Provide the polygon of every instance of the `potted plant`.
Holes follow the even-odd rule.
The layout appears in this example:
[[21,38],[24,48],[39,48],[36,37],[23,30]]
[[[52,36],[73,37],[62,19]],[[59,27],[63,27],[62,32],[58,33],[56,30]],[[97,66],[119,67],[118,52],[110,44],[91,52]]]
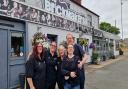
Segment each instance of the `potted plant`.
[[92,55],[92,63],[95,64],[99,64],[100,62],[100,58],[98,53],[97,52],[93,52]]

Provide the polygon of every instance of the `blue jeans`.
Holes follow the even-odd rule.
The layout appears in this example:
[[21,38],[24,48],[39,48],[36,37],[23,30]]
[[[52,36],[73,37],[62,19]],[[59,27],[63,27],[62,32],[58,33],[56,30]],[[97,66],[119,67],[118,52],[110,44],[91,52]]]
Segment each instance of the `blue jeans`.
[[69,83],[65,83],[64,88],[65,89],[80,89],[80,85],[73,86],[70,84]]

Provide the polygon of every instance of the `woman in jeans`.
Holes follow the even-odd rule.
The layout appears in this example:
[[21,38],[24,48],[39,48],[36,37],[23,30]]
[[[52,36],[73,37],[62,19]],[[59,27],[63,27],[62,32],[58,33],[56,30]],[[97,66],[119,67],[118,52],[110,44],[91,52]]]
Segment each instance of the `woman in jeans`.
[[64,76],[64,89],[80,89],[79,72],[78,64],[79,62],[79,57],[78,57],[73,54],[74,50],[74,49],[73,45],[68,45],[67,48],[67,57],[63,60],[62,65],[62,73]]

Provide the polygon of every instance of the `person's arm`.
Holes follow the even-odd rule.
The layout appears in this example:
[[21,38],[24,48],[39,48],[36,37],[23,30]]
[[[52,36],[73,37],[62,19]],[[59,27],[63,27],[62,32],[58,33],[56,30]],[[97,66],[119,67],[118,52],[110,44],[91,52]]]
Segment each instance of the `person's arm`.
[[88,56],[85,52],[82,58],[82,62],[81,60],[82,65],[85,64],[88,58]]
[[71,71],[67,70],[66,66],[65,65],[67,64],[66,61],[63,61],[62,64],[62,73],[64,76],[65,80],[68,80],[69,78],[70,77],[75,78],[76,76],[76,72],[75,71]]
[[27,57],[27,61],[29,59],[32,54],[32,50],[28,53]]
[[30,56],[29,59],[26,64],[26,75],[27,81],[29,85],[30,89],[35,89],[34,85],[33,84],[32,77],[33,79],[34,69],[34,58],[33,60]]
[[27,78],[28,83],[30,87],[30,89],[35,89],[34,85],[33,84],[32,78]]
[[88,56],[84,51],[80,45],[77,45],[79,49],[80,55],[81,53],[82,60],[79,62],[78,67],[81,68],[82,68],[82,67],[86,62],[88,58]]

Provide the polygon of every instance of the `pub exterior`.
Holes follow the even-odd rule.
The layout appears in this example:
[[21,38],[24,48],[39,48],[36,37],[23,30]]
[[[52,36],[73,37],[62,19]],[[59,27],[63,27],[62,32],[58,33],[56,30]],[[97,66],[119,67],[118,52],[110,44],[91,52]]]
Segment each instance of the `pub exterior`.
[[89,54],[89,58],[86,62],[91,62],[92,49],[90,48],[89,47],[93,40],[94,31],[95,31],[95,35],[101,38],[103,37],[102,32],[103,31],[98,30],[94,30],[100,28],[99,27],[99,15],[82,6],[82,5],[77,3],[73,0],[0,0],[0,52],[0,68],[1,72],[0,73],[0,89],[10,89],[19,86],[19,76],[20,74],[25,72],[25,63],[27,59],[27,54],[31,51],[32,47],[31,43],[32,37],[36,32],[41,32],[46,35],[50,42],[51,41],[56,41],[58,45],[62,42],[66,40],[66,34],[70,32],[71,33],[72,33],[75,38],[75,42],[79,42],[78,40],[81,38],[85,40],[86,41],[86,45],[82,45],[84,50]]

